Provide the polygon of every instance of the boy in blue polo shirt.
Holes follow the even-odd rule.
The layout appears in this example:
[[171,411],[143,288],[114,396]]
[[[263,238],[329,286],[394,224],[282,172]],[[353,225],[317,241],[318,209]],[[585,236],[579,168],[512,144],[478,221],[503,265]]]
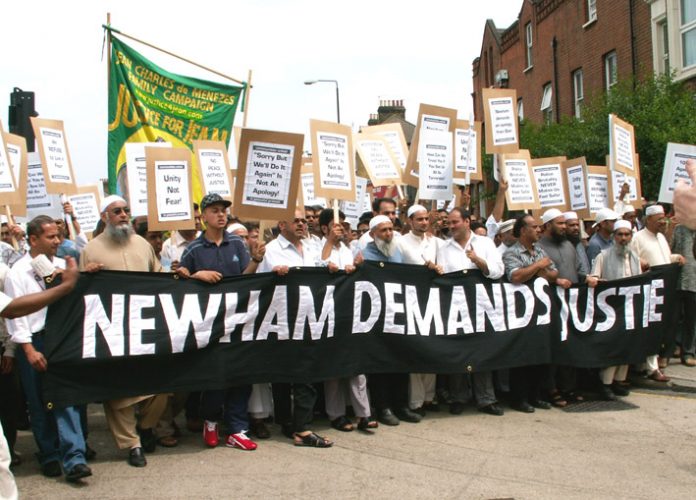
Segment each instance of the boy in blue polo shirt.
[[[242,239],[225,231],[227,220],[227,208],[232,204],[217,194],[207,194],[200,203],[202,218],[206,225],[205,231],[187,247],[183,255],[177,273],[184,277],[188,277],[215,284],[224,277],[255,273],[258,264],[262,261],[265,251],[264,243],[255,243],[247,250]],[[218,421],[221,415],[227,427],[228,435],[225,442],[226,446],[246,450],[254,450],[258,446],[245,435],[249,427],[248,414],[248,402],[252,389],[251,384],[219,390],[203,391],[201,398],[201,416],[205,419],[203,433],[204,443],[211,448],[219,444],[218,429]]]

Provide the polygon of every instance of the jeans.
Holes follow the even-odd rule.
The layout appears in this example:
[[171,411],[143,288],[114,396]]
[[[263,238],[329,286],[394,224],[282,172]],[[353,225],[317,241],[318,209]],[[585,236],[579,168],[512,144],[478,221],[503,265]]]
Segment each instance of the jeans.
[[[32,432],[39,450],[38,457],[41,466],[53,461],[61,461],[65,471],[70,471],[76,464],[85,464],[85,441],[83,435],[79,409],[73,406],[59,409],[46,410],[42,398],[42,374],[34,369],[27,360],[21,347],[17,348],[16,357],[18,361],[20,374],[30,414]],[[42,352],[44,340],[41,334],[34,334],[32,338],[32,344],[37,351]]]
[[204,391],[201,396],[201,404],[200,409],[201,417],[207,420],[214,421],[218,421],[222,413],[223,421],[229,434],[235,434],[249,429],[248,404],[252,389],[251,385],[232,387],[225,390],[218,390]]

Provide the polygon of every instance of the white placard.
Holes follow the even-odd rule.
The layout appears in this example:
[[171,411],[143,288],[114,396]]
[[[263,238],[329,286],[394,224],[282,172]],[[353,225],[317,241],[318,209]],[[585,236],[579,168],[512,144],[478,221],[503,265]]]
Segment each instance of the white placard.
[[420,132],[427,131],[449,132],[450,121],[449,117],[432,115],[427,114],[423,114],[420,127]]
[[566,172],[567,178],[570,201],[570,209],[573,211],[583,210],[588,208],[584,171],[583,165],[576,165],[568,168]]
[[635,171],[635,167],[634,162],[635,158],[635,154],[632,135],[630,131],[616,123],[613,123],[613,132],[617,149],[612,153],[616,154],[616,162],[621,164],[634,171]]
[[517,116],[515,110],[515,104],[511,97],[489,98],[488,105],[490,110],[491,122],[489,125],[491,127],[493,142],[495,146],[502,146],[518,143],[516,124]]
[[84,193],[82,194],[72,195],[68,197],[74,211],[75,217],[80,224],[82,231],[89,233],[94,231],[100,219],[99,207],[99,203],[94,193]]
[[322,189],[329,189],[353,191],[350,168],[350,155],[348,139],[347,135],[321,131],[317,131],[318,162],[320,175],[320,181]]
[[[17,177],[13,175],[13,171],[12,164],[5,147],[5,143],[0,132],[0,193],[6,192],[10,192],[14,193],[16,190],[15,180]],[[18,167],[19,168],[20,163],[17,163]]]
[[233,196],[230,186],[231,184],[224,157],[224,151],[220,149],[198,149],[198,158],[204,189],[206,194],[218,194],[223,197],[229,199]]
[[509,184],[508,190],[511,204],[531,204],[535,203],[535,199],[528,161],[523,159],[506,159],[504,163],[504,168],[506,179]]
[[137,143],[129,143],[125,144],[126,150],[126,156],[127,168],[126,168],[128,187],[128,201],[131,212],[131,216],[135,217],[148,215],[147,172],[145,149],[147,147],[171,147],[171,143],[165,142]]
[[455,172],[466,173],[469,169],[470,128],[461,129],[457,128],[454,133],[455,141],[454,158],[455,156],[454,166]]
[[609,207],[608,178],[605,174],[588,173],[587,176],[588,191],[589,207],[591,214],[595,214],[603,208]]
[[323,207],[327,207],[326,198],[317,197],[315,196],[314,183],[314,174],[310,172],[300,174],[302,191],[304,203],[307,206],[314,206],[318,205]]
[[287,209],[291,182],[292,164],[295,152],[294,145],[283,145],[252,141],[249,146],[246,164],[246,176],[242,193],[242,204],[268,208]]
[[397,131],[386,130],[384,131],[370,131],[370,133],[374,133],[380,135],[385,138],[390,149],[391,149],[398,161],[402,172],[405,170],[407,162],[407,153],[404,149],[402,144],[400,135]]
[[696,160],[696,145],[689,145],[673,143],[668,143],[666,152],[661,185],[658,201],[666,203],[673,203],[674,190],[676,186],[678,179],[681,179],[690,185],[691,182],[685,167],[687,160],[692,159]]
[[612,185],[613,201],[616,202],[620,194],[621,187],[625,182],[629,184],[629,190],[628,201],[637,201],[637,181],[635,177],[625,175],[624,173],[613,170],[611,171],[612,177]]
[[192,204],[189,196],[190,188],[188,184],[190,166],[188,161],[167,160],[154,162],[154,172],[155,190],[157,201],[157,218],[160,223],[183,221],[192,219]]
[[340,210],[344,212],[346,218],[351,224],[356,223],[362,213],[364,212],[363,207],[365,196],[367,192],[367,180],[368,179],[356,176],[355,180],[356,184],[356,202],[346,201],[341,201],[339,205],[340,206]]
[[40,133],[42,137],[42,143],[47,164],[46,166],[50,182],[66,184],[74,184],[74,180],[71,175],[64,134],[61,130],[53,128],[44,127],[40,127]]
[[47,215],[54,218],[63,218],[63,213],[62,205],[59,194],[49,195],[46,189],[40,156],[38,152],[28,153],[27,180],[27,219],[29,220],[38,215]]
[[[354,144],[358,149],[367,168],[372,177],[373,181],[379,183],[380,180],[394,179],[401,179],[401,174],[399,165],[394,164],[388,145],[385,140],[374,140],[363,138],[358,135],[354,139]],[[357,190],[357,180],[356,182],[356,192]],[[360,199],[357,195],[355,199]]]
[[419,175],[419,198],[426,200],[450,199],[452,195],[452,177],[453,169],[452,164],[453,160],[452,149],[452,132],[428,129],[422,129],[420,132],[418,149]]
[[20,169],[22,160],[22,149],[16,144],[7,143],[5,144],[8,155],[8,158],[12,168],[15,181],[19,184]]
[[563,185],[563,176],[562,169],[560,164],[550,164],[546,165],[540,165],[532,167],[536,183],[540,206],[542,209],[552,206],[566,205],[566,200]]

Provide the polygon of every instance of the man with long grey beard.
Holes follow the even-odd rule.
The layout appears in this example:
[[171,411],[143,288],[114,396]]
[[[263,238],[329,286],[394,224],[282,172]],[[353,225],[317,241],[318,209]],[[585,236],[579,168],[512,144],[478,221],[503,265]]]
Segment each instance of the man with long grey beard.
[[[135,233],[130,223],[129,210],[125,200],[118,196],[113,195],[105,198],[101,206],[101,218],[105,225],[105,230],[86,245],[81,256],[80,268],[85,271],[110,270],[146,272],[161,272],[162,267],[151,245],[143,238]],[[108,401],[104,401],[105,415],[114,439],[119,449],[129,449],[128,463],[135,467],[143,467],[147,464],[144,451],[151,452],[155,450],[156,440],[153,430],[165,410],[168,399],[168,394],[139,396]],[[139,410],[136,418],[136,406]]]

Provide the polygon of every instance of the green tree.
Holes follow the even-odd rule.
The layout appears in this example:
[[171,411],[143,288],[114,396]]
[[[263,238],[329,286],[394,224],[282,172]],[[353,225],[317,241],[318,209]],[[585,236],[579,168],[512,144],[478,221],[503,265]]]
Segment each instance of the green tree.
[[588,164],[605,165],[605,158],[609,153],[608,116],[611,112],[634,126],[637,152],[640,156],[642,190],[645,199],[656,199],[660,186],[667,142],[696,144],[696,101],[694,91],[682,82],[675,82],[670,75],[660,75],[640,81],[622,80],[608,92],[594,97],[582,111],[582,121],[566,116],[559,124],[541,125],[523,121],[520,127],[520,143],[522,148],[529,149],[533,158],[556,156],[566,156],[570,158],[585,156]]

